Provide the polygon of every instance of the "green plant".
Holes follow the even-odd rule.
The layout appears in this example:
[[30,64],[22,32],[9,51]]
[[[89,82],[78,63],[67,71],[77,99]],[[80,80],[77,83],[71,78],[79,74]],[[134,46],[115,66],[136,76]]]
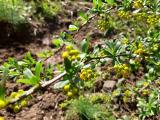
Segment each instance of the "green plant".
[[115,119],[112,115],[106,108],[99,104],[94,104],[89,101],[90,100],[84,97],[80,97],[79,99],[72,100],[69,106],[67,111],[66,116],[68,120],[76,119],[83,120],[105,120],[107,118],[109,120],[113,120]]
[[138,100],[138,104],[137,104],[139,112],[140,112],[140,118],[144,119],[143,120],[147,117],[155,115],[158,111],[159,113],[160,108],[158,98],[159,94],[158,96],[159,93],[158,90],[155,89],[155,90],[150,93],[150,95],[147,100],[143,98],[137,98]]
[[53,16],[57,15],[58,12],[59,14],[60,9],[60,4],[59,3],[54,1],[54,2],[50,0],[42,0],[44,1],[40,1],[36,3],[38,7],[38,9],[40,10],[40,14],[44,17],[49,18],[55,17]]
[[26,13],[30,10],[29,9],[26,5],[25,7],[25,4],[23,0],[0,0],[0,20],[1,22],[5,22],[15,25],[19,24],[26,23],[27,19],[29,13]]

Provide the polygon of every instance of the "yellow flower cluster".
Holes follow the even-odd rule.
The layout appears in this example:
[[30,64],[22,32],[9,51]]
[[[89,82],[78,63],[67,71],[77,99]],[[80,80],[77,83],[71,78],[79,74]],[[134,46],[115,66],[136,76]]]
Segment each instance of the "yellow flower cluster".
[[[8,99],[10,100],[11,98],[11,100],[14,99],[18,99],[21,95],[25,93],[25,91],[21,90],[17,91],[19,92],[12,92],[11,94],[7,100],[4,100],[0,99],[0,109],[2,109],[6,107],[8,103]],[[19,112],[20,111],[20,107],[26,107],[27,105],[27,104],[26,100],[22,100],[16,103],[17,104],[12,105],[12,107],[14,111],[15,112]]]
[[121,90],[116,90],[118,89],[114,90],[112,93],[112,96],[115,97],[119,96],[121,94],[120,91]]
[[129,97],[131,96],[131,91],[130,90],[126,90],[124,93],[124,96]]
[[114,65],[114,68],[118,76],[119,75],[123,75],[121,76],[125,78],[129,76],[130,71],[129,67],[125,64],[120,64],[118,65]]
[[101,31],[104,31],[110,27],[108,27],[109,25],[109,21],[105,20],[101,19],[103,20],[99,20],[98,22],[98,26]]
[[150,91],[148,89],[144,89],[143,91],[142,89],[142,95],[145,96],[149,95]]
[[[27,105],[27,101],[24,99],[20,101],[13,105],[12,106],[14,112],[16,113],[20,111],[21,107],[26,107]],[[19,92],[12,92],[10,96],[8,97],[11,99],[16,99],[20,97],[21,95],[25,93],[25,91],[21,90],[17,91]]]
[[75,95],[77,95],[79,90],[78,89],[77,87],[73,87],[69,84],[65,85],[63,89],[64,91],[65,93],[66,91],[67,96],[71,98],[72,97]]
[[127,45],[129,43],[129,39],[127,38],[123,38],[122,40],[122,44]]
[[118,11],[118,13],[117,13],[120,18],[124,19],[128,19],[132,16],[129,14],[129,12],[121,10],[122,11]]
[[85,69],[82,69],[80,75],[81,80],[88,80],[96,77],[96,73],[95,75],[94,72],[89,68]]
[[144,21],[144,18],[146,18],[147,14],[144,12],[140,13],[137,13],[133,14],[133,16],[136,20],[140,21]]
[[6,107],[7,105],[7,101],[5,100],[0,99],[0,109],[2,109]]
[[135,49],[134,54],[141,55],[145,52],[144,49],[140,48],[136,50]]
[[154,15],[149,15],[147,19],[147,23],[152,26],[153,25],[157,24],[158,23],[160,19],[159,18],[160,16]]
[[106,102],[110,102],[111,100],[111,96],[107,94],[99,93],[95,93],[93,94],[92,94],[88,96],[90,100],[92,103],[96,103],[97,101]]
[[137,48],[139,48],[135,50],[134,53],[134,54],[141,55],[146,52],[146,51],[143,44],[141,43],[140,42]]
[[80,56],[79,51],[74,49],[73,46],[68,45],[67,47],[66,45],[66,51],[62,53],[62,58],[66,59],[67,58],[70,60],[74,61],[75,60],[79,60],[80,58]]
[[5,120],[5,118],[1,116],[0,115],[0,120]]
[[125,103],[129,102],[131,97],[132,93],[130,90],[126,90],[124,93],[123,99],[124,103]]
[[143,5],[142,0],[135,0],[133,3],[133,8],[138,9],[143,7]]
[[100,16],[97,21],[97,25],[98,27],[101,31],[105,31],[111,28],[114,28],[115,26],[115,22],[113,18],[112,17],[105,14],[100,14]]

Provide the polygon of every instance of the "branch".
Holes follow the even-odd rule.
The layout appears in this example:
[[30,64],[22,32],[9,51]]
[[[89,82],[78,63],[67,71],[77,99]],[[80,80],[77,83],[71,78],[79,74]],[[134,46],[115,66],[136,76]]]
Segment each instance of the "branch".
[[10,100],[8,104],[13,104],[22,99],[28,96],[29,95],[30,95],[40,88],[44,88],[56,82],[64,76],[66,75],[66,72],[64,72],[62,73],[51,80],[50,80],[46,82],[41,82],[40,85],[36,85],[31,88],[27,91],[25,91],[25,93],[20,96],[20,97],[16,99]]
[[51,84],[56,82],[65,75],[66,75],[67,72],[66,71],[62,73],[56,77],[51,80],[45,82],[41,82],[41,87],[43,88],[48,86],[51,85]]

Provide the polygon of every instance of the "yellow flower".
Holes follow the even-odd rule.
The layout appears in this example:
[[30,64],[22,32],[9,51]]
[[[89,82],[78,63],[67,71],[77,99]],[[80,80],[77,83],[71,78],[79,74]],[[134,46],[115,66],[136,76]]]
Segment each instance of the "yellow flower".
[[82,69],[81,71],[80,78],[83,80],[88,80],[96,77],[96,73],[95,75],[94,72],[89,68],[85,69]]
[[122,10],[120,11],[118,11],[118,15],[120,18],[127,19],[128,19],[132,16],[129,14],[130,13]]
[[72,61],[76,60],[76,56],[74,54],[71,58],[71,60],[74,60]]
[[134,0],[133,7],[137,9],[144,7],[143,6],[143,5],[141,0],[136,0],[135,2]]
[[67,91],[67,96],[71,98],[72,96],[73,98],[73,93],[69,91],[68,93]]
[[88,73],[92,73],[92,70],[90,69],[87,70]]
[[16,98],[17,93],[16,92],[12,92],[10,96],[12,98]]
[[129,43],[129,40],[126,38],[125,37],[122,41],[122,44],[126,44],[125,45]]
[[77,50],[72,50],[68,53],[71,55],[75,55],[79,54],[79,51]]
[[124,94],[126,97],[130,97],[131,95],[131,91],[127,90],[124,92]]
[[83,73],[81,73],[80,76],[81,79],[84,80],[86,79],[86,75]]
[[1,116],[0,115],[0,120],[5,120],[5,118]]
[[136,50],[135,49],[134,54],[140,55],[144,53],[146,51],[144,49],[140,48]]
[[18,94],[22,94],[21,95],[25,93],[25,91],[21,89],[19,91],[18,89]]
[[120,95],[120,91],[119,90],[115,90],[112,92],[112,96],[115,97],[119,95]]
[[73,46],[69,45],[67,47],[66,45],[66,49],[69,53],[70,50],[73,50]]
[[62,57],[63,59],[64,57],[64,59],[69,57],[69,55],[67,51],[65,52],[63,52]]
[[143,85],[145,87],[146,87],[150,84],[148,82],[144,82]]
[[20,111],[20,107],[17,105],[15,105],[13,109],[14,112],[16,113]]
[[119,69],[119,65],[114,65],[114,68],[117,72]]
[[145,89],[142,91],[142,95],[145,96],[149,94],[149,90]]
[[85,72],[85,69],[81,69],[81,72]]
[[65,85],[63,89],[64,89],[65,92],[68,92],[70,88],[70,84],[66,84],[68,85]]
[[147,23],[150,25],[153,25],[159,22],[159,17],[155,15],[149,15],[147,19]]
[[80,55],[77,55],[76,58],[78,60],[80,60]]
[[6,101],[2,100],[0,100],[0,109],[2,109],[6,107],[7,103]]
[[22,100],[20,103],[22,107],[27,107],[27,101],[26,100]]
[[125,103],[129,102],[129,98],[124,96],[123,99],[124,103]]

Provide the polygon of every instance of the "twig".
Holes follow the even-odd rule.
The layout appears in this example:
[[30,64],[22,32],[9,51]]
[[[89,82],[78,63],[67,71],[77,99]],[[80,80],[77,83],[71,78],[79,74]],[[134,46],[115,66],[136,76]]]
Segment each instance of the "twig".
[[27,91],[25,91],[25,93],[21,95],[21,96],[16,99],[9,100],[9,104],[13,104],[22,99],[30,95],[36,91],[37,89],[46,87],[56,82],[60,79],[65,75],[66,75],[66,72],[64,72],[62,73],[56,77],[51,80],[50,80],[46,82],[41,82],[41,84],[40,85],[36,85],[31,88]]
[[[110,57],[107,55],[106,56],[98,57],[88,57],[88,59],[83,63],[87,63],[89,61],[94,60],[98,60],[108,58]],[[125,54],[120,54],[116,56],[114,57],[123,57],[128,55]]]
[[21,95],[21,96],[16,99],[9,100],[9,103],[7,104],[13,104],[22,99],[28,96],[29,95],[30,95],[36,91],[39,87],[39,85],[35,85],[37,86],[34,86],[27,91],[25,91],[25,93]]
[[93,19],[94,18],[99,14],[97,13],[96,13],[90,17],[87,21],[86,23],[82,24],[76,32],[72,33],[73,37],[73,38],[85,27],[83,26],[87,26]]
[[65,75],[66,75],[67,72],[66,71],[62,73],[56,77],[51,80],[47,81],[48,82],[43,82],[41,83],[41,87],[46,87],[55,82],[61,78]]

